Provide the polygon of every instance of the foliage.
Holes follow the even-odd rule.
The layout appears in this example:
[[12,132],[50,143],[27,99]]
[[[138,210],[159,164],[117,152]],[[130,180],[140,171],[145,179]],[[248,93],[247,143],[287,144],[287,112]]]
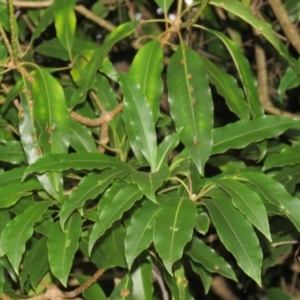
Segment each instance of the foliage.
[[[243,299],[264,293],[271,299],[290,299],[298,293],[290,273],[280,274],[279,256],[293,253],[291,245],[298,242],[300,227],[300,206],[298,187],[300,180],[299,138],[300,119],[288,110],[290,90],[299,85],[300,66],[290,47],[281,41],[269,25],[275,18],[269,7],[264,8],[265,19],[260,15],[257,1],[220,0],[196,2],[189,5],[181,1],[93,1],[85,7],[73,0],[54,0],[53,3],[37,2],[31,7],[26,3],[0,2],[1,121],[0,126],[0,293],[3,299],[16,299],[41,294],[39,299],[74,298],[81,295],[84,299],[198,299],[205,296],[214,297],[214,279],[221,278],[228,286],[236,281],[246,288]],[[267,85],[261,72],[267,68],[263,61],[270,54],[286,73]],[[268,94],[268,85],[278,89],[279,98],[273,103]],[[255,45],[251,49],[243,48],[244,35],[252,36]],[[107,36],[98,44],[93,40],[94,34]],[[278,283],[280,276],[286,282],[285,289]],[[281,32],[287,29],[277,24],[274,29]],[[297,12],[291,10],[290,17],[295,19]],[[256,69],[251,56],[254,49]],[[74,279],[79,288],[71,288]],[[287,12],[291,1],[285,1]]]

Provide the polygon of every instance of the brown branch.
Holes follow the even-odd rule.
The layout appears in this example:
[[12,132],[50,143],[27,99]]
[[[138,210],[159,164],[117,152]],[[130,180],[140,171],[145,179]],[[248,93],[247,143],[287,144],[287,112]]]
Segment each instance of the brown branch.
[[[19,7],[36,8],[44,8],[49,6],[53,4],[53,0],[39,1],[29,1],[15,0],[13,3],[14,6]],[[7,4],[8,2],[9,1],[1,0],[1,2]]]
[[300,53],[300,37],[299,33],[296,28],[290,20],[289,16],[281,0],[268,0],[268,2],[272,9],[285,34],[291,43],[297,51],[299,55]]

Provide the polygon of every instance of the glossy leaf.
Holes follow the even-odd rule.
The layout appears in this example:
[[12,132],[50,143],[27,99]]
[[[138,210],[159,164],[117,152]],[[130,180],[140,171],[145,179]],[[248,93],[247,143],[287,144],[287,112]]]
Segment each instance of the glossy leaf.
[[198,214],[196,222],[195,230],[200,233],[204,235],[207,233],[210,225],[210,220],[207,214],[208,213],[202,212]]
[[103,63],[104,59],[114,45],[115,44],[129,35],[133,32],[139,23],[138,21],[132,21],[124,23],[119,26],[107,36],[105,40],[101,46],[95,50],[91,58],[87,64],[83,72],[82,76],[82,80],[80,83],[80,88],[76,91],[72,97],[71,102],[72,107],[84,100],[87,91],[92,87],[96,80],[96,71],[100,68]]
[[287,147],[285,147],[280,153],[276,153],[271,155],[266,158],[264,165],[264,170],[267,170],[271,168],[276,168],[280,167],[289,166],[297,164],[300,164],[299,148]]
[[201,240],[195,237],[194,237],[191,242],[187,245],[186,249],[186,253],[196,262],[201,263],[204,267],[206,269],[210,272],[214,273],[218,273],[223,276],[231,279],[237,281],[237,279],[230,265],[209,246],[208,246]]
[[162,48],[158,40],[154,40],[147,43],[139,50],[134,59],[130,67],[129,74],[134,81],[139,84],[143,93],[146,97],[149,102],[150,107],[153,115],[154,122],[158,121],[159,113],[159,102],[162,95],[163,89],[163,84],[162,80],[161,75],[163,68],[163,53]]
[[71,52],[74,34],[75,34],[76,18],[74,9],[75,5],[75,0],[55,0],[53,5],[54,9],[53,14],[54,12],[54,21],[56,30],[56,34],[59,40],[63,47],[67,50],[72,60]]
[[144,95],[139,85],[134,82],[132,78],[125,74],[119,74],[120,82],[120,86],[124,94],[124,108],[130,119],[130,125],[128,124],[126,126],[131,126],[135,134],[137,142],[145,158],[151,166],[151,170],[154,171],[157,152],[156,135],[154,123],[153,115],[151,110],[147,99]]
[[78,241],[81,235],[82,228],[81,230],[82,223],[80,215],[78,213],[74,213],[66,223],[64,230],[61,229],[59,222],[56,222],[52,228],[48,240],[48,255],[50,268],[54,276],[65,286],[66,286],[69,274],[73,263],[73,259],[75,254],[78,249],[79,245]]
[[257,142],[267,138],[275,137],[279,135],[288,129],[296,127],[300,125],[300,121],[290,118],[279,116],[262,116],[262,117],[251,120],[246,121],[244,120],[229,124],[223,127],[220,127],[213,130],[213,139],[214,143],[212,151],[212,154],[222,153],[231,148],[235,149],[242,148],[253,142]]
[[171,198],[161,204],[154,221],[154,241],[155,247],[167,270],[172,275],[172,266],[175,261],[181,258],[185,246],[188,241],[191,240],[194,226],[196,221],[197,213],[195,203],[186,198]]
[[21,144],[17,141],[12,141],[8,142],[4,145],[0,145],[0,161],[9,163],[14,164],[19,164],[25,161],[25,158],[24,153],[21,147]]
[[39,222],[47,210],[52,203],[53,202],[45,201],[38,202],[32,203],[30,207],[21,214],[15,217],[5,228],[2,233],[1,238],[1,253],[6,254],[13,267],[17,275],[19,272],[19,265],[21,261],[23,254],[25,250],[25,246],[26,242],[30,239],[33,233],[33,226],[38,222]]
[[23,178],[24,179],[30,174],[35,172],[38,173],[42,173],[46,171],[61,171],[70,169],[81,170],[83,169],[88,170],[97,169],[101,170],[101,169],[117,167],[125,169],[129,168],[126,164],[113,157],[104,154],[98,153],[72,153],[70,154],[52,154],[47,155],[40,159],[35,163],[29,166],[24,173]]
[[81,180],[78,186],[78,188],[73,191],[70,195],[69,199],[64,202],[61,209],[60,216],[60,222],[63,229],[64,225],[67,219],[75,209],[79,209],[84,205],[87,200],[94,199],[100,194],[112,183],[114,179],[118,178],[122,178],[128,174],[128,170],[118,169],[111,170],[105,170],[100,174],[94,173],[90,173]]
[[271,241],[271,237],[270,232],[268,219],[266,210],[262,200],[260,198],[256,193],[243,184],[234,179],[228,178],[224,178],[215,181],[220,187],[230,195],[232,199],[233,205],[243,213],[246,217],[257,229],[263,233],[268,240]]
[[128,268],[131,268],[133,262],[136,257],[144,250],[150,245],[153,240],[153,222],[159,207],[159,206],[149,201],[144,201],[141,206],[136,209],[133,213],[126,231],[125,246],[125,252]]
[[252,184],[262,193],[266,200],[279,209],[280,213],[286,216],[296,227],[300,232],[300,200],[296,197],[289,194],[286,190],[280,183],[268,176],[263,174],[251,172],[242,173],[242,177],[248,180]]
[[209,87],[208,77],[201,59],[194,50],[181,44],[175,54],[171,57],[167,72],[167,82],[169,93],[168,98],[171,114],[176,127],[177,131],[181,130],[180,133],[180,138],[196,165],[200,174],[203,175],[204,171],[204,166],[211,153],[212,141],[211,131],[213,126],[213,107],[211,93]]
[[133,285],[131,277],[127,274],[118,284],[113,291],[109,298],[109,300],[132,300],[132,293]]
[[244,120],[248,120],[250,117],[250,112],[249,107],[245,101],[243,92],[239,86],[235,78],[231,75],[227,73],[220,68],[212,62],[203,56],[200,56],[202,60],[211,83],[215,86],[219,94],[223,96],[230,110],[237,115],[240,119]]
[[169,179],[170,175],[170,171],[168,167],[163,167],[165,168],[161,168],[158,172],[153,173],[149,173],[138,171],[132,173],[131,176],[132,182],[137,184],[139,188],[143,193],[146,197],[155,203],[157,203],[155,192],[158,188],[162,186],[163,182]]
[[173,134],[166,136],[163,141],[159,144],[157,154],[155,168],[156,171],[159,171],[162,166],[167,165],[167,162],[168,156],[173,149],[179,144],[179,133],[173,133]]
[[242,213],[234,207],[230,198],[225,193],[221,193],[221,195],[213,199],[205,199],[203,201],[209,212],[220,239],[229,252],[236,258],[238,264],[244,272],[260,285],[261,285],[261,277],[262,255],[261,247],[260,247],[258,239],[250,223]]
[[142,194],[139,190],[136,185],[129,185],[119,191],[111,201],[110,205],[106,205],[100,213],[99,221],[94,224],[92,231],[90,235],[89,248],[89,253],[91,253],[92,248],[95,243],[113,223],[114,221],[118,220],[122,217],[123,213],[132,207],[136,201],[142,199]]
[[169,8],[171,5],[173,1],[174,0],[155,0],[155,1],[165,14],[166,13],[167,13]]

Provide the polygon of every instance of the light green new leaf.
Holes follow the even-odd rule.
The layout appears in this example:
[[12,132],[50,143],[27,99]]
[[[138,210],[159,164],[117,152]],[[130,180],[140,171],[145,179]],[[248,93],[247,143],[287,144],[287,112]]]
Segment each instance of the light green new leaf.
[[139,50],[134,59],[130,67],[129,74],[134,81],[139,84],[141,88],[143,93],[146,97],[149,102],[150,107],[153,115],[154,122],[158,121],[159,113],[159,102],[162,95],[163,89],[163,84],[161,76],[162,71],[164,66],[163,63],[163,53],[162,48],[158,40],[154,40],[147,43]]
[[76,209],[83,207],[83,206],[87,200],[93,199],[103,192],[113,181],[116,178],[122,178],[128,174],[128,170],[118,169],[111,170],[106,170],[99,174],[91,172],[83,178],[79,184],[77,189],[73,190],[69,198],[63,204],[60,213],[60,221],[62,228],[64,228],[64,224],[73,211]]
[[174,269],[174,276],[176,283],[179,295],[179,299],[188,300],[192,300],[195,298],[193,297],[192,297],[189,291],[188,279],[187,278],[185,273],[186,273],[181,261],[179,261],[175,264]]
[[155,192],[158,188],[162,186],[163,182],[169,179],[170,175],[170,171],[168,167],[164,167],[159,170],[159,171],[154,173],[150,173],[138,171],[133,172],[131,175],[132,182],[137,184],[139,188],[143,193],[146,197],[155,203],[157,203],[156,198]]
[[112,293],[108,299],[111,300],[133,300],[132,295],[133,284],[131,278],[128,273],[118,284],[115,288]]
[[23,254],[25,250],[25,246],[26,242],[30,239],[33,233],[33,227],[36,223],[40,221],[43,216],[48,209],[53,203],[49,201],[44,201],[40,202],[35,202],[21,214],[16,216],[5,228],[2,233],[1,238],[1,253],[6,254],[17,275],[19,271],[19,265],[21,261]]
[[168,10],[173,2],[173,0],[155,0],[155,1],[165,14],[166,12],[167,14]]
[[153,268],[151,264],[148,260],[144,259],[138,259],[137,262],[137,268],[132,272],[131,277],[133,284],[132,296],[134,300],[135,299],[152,300],[153,298],[153,289],[154,291],[153,285],[152,270]]
[[252,142],[257,142],[267,138],[275,137],[283,133],[287,129],[296,127],[300,125],[300,121],[291,118],[280,116],[271,116],[264,116],[251,120],[244,120],[229,124],[223,127],[220,127],[213,130],[213,139],[214,143],[212,151],[212,154],[222,153],[231,148],[236,149],[243,148]]
[[267,213],[264,205],[258,194],[253,191],[243,184],[234,179],[228,178],[223,178],[215,181],[219,186],[231,196],[233,204],[236,208],[240,210],[255,227],[262,233],[263,233],[268,240],[271,241],[271,237]]
[[52,228],[49,236],[47,245],[48,249],[48,255],[50,268],[54,276],[59,279],[63,286],[66,286],[69,274],[73,263],[73,259],[75,254],[79,247],[79,239],[81,235],[81,231],[82,221],[80,216],[78,213],[74,213],[66,223],[64,230],[62,230],[59,222],[56,222]]
[[218,273],[223,276],[231,279],[237,282],[237,279],[230,265],[209,246],[208,246],[201,240],[195,237],[194,237],[191,242],[187,245],[186,249],[186,253],[196,262],[200,263],[210,272],[214,273]]
[[36,138],[38,139],[41,146],[40,150],[43,154],[50,153],[66,153],[68,149],[69,143],[70,128],[69,121],[69,114],[63,89],[57,80],[49,73],[42,69],[38,69],[38,71],[34,73],[33,96],[34,100],[33,109],[33,113],[35,118],[34,122],[36,130]]
[[225,0],[210,0],[209,4],[217,6],[237,16],[242,19],[248,23],[253,27],[258,30],[260,34],[264,36],[284,58],[288,60],[291,64],[295,66],[295,61],[289,54],[288,50],[280,40],[274,33],[270,24],[255,17],[251,11],[246,5],[239,1]]
[[191,240],[194,226],[196,222],[197,214],[197,210],[194,202],[186,198],[171,198],[161,204],[154,221],[154,241],[155,247],[167,270],[172,275],[172,266],[174,262],[181,258],[186,243]]
[[218,37],[224,44],[228,50],[234,62],[242,82],[245,95],[252,115],[257,118],[263,115],[263,108],[260,102],[254,75],[253,74],[249,62],[241,50],[238,45],[231,40],[225,35],[218,31],[208,29],[199,25],[198,27],[202,28]]
[[150,245],[153,240],[153,221],[158,210],[159,206],[149,201],[144,201],[143,204],[134,211],[131,217],[130,222],[127,228],[125,242],[125,252],[128,268],[130,269],[135,258],[144,250]]
[[296,197],[293,196],[287,192],[283,185],[282,185],[275,180],[265,174],[248,172],[246,173],[241,173],[238,177],[244,178],[252,184],[261,192],[268,202],[277,207],[281,213],[287,217],[296,227],[300,232],[300,200]]
[[99,221],[94,224],[92,231],[90,235],[89,246],[89,253],[91,253],[93,246],[98,239],[104,234],[107,229],[111,227],[114,222],[122,217],[123,213],[132,207],[136,201],[141,199],[143,195],[142,194],[136,185],[129,185],[119,191],[111,201],[110,205],[106,205],[100,212]]
[[76,22],[76,18],[74,9],[75,7],[75,0],[55,0],[53,5],[54,7],[54,21],[56,30],[56,34],[59,40],[62,45],[68,52],[71,60],[72,60],[72,55],[71,50],[74,36],[75,32]]
[[271,168],[283,167],[298,164],[300,164],[300,160],[299,149],[300,148],[286,147],[279,153],[276,153],[271,155],[266,158],[264,165],[264,170],[267,170]]
[[168,97],[171,115],[175,124],[177,131],[181,130],[180,133],[180,138],[196,165],[200,174],[203,175],[204,171],[204,166],[211,153],[212,145],[213,110],[213,106],[211,94],[209,87],[208,77],[202,61],[198,54],[192,49],[181,44],[170,60],[167,72],[167,82],[169,94]]
[[131,169],[125,163],[113,157],[104,154],[98,153],[72,153],[70,154],[49,154],[43,157],[33,164],[28,167],[27,168],[23,175],[23,179],[27,177],[30,174],[35,172],[38,173],[42,173],[46,171],[61,171],[70,169],[79,170],[88,170],[97,169],[114,168],[118,167],[124,169]]
[[131,126],[133,131],[135,134],[135,138],[145,158],[148,162],[151,167],[152,172],[155,167],[156,158],[157,154],[157,148],[156,135],[153,116],[149,103],[147,99],[139,85],[133,81],[131,77],[125,74],[119,74],[120,82],[120,86],[124,94],[124,106],[123,110],[127,113],[130,119],[130,124],[127,124],[127,127]]
[[85,67],[81,78],[80,87],[73,95],[71,101],[71,107],[72,107],[79,103],[83,101],[85,97],[88,90],[92,87],[96,80],[96,74],[97,70],[101,67],[104,59],[111,49],[118,41],[122,40],[133,32],[140,22],[136,21],[131,21],[122,24],[119,26],[107,36],[102,45],[94,51],[91,58]]
[[202,264],[198,263],[196,263],[191,260],[190,262],[192,270],[199,276],[202,282],[204,287],[205,293],[206,295],[209,291],[210,287],[212,283],[212,277],[211,273],[207,271],[208,270],[204,268]]
[[215,199],[204,199],[202,203],[207,207],[220,239],[229,252],[236,258],[238,264],[244,272],[260,285],[261,285],[261,278],[262,254],[261,248],[257,237],[250,222],[247,219],[241,212],[234,207],[230,198],[225,192],[221,192]]
[[245,101],[243,92],[239,86],[235,78],[231,75],[227,73],[220,68],[215,64],[203,56],[200,56],[203,62],[211,83],[215,86],[219,94],[223,96],[230,110],[237,115],[240,119],[244,120],[248,120],[250,117],[250,112],[249,107]]
[[167,160],[168,156],[173,149],[179,144],[179,133],[177,132],[175,133],[174,133],[165,137],[163,141],[159,144],[157,154],[155,168],[156,171],[159,171],[162,166],[166,166],[167,164]]
[[[285,73],[280,80],[280,83],[278,88],[278,92],[279,100],[282,102],[287,90],[297,87],[300,83],[300,77],[296,70],[292,67],[289,67]],[[297,64],[298,68],[300,68],[300,59],[298,59]]]

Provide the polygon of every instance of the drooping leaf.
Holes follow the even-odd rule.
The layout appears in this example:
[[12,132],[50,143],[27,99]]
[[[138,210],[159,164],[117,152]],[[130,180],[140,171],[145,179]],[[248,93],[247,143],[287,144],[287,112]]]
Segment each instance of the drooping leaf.
[[155,0],[155,1],[165,14],[166,13],[167,13],[169,8],[171,5],[173,1],[174,0]]
[[192,49],[181,44],[179,48],[171,58],[169,64],[167,72],[168,98],[171,114],[176,127],[177,131],[181,130],[180,133],[180,138],[196,165],[200,174],[203,175],[204,170],[204,166],[211,153],[212,143],[212,136],[211,132],[213,125],[213,107],[211,93],[209,86],[208,77],[202,61],[198,54]]
[[96,80],[96,72],[101,66],[105,57],[109,52],[114,45],[119,41],[123,39],[132,33],[139,23],[138,21],[132,21],[124,23],[119,26],[107,36],[105,40],[101,46],[94,51],[92,56],[85,68],[82,75],[80,84],[80,88],[76,91],[72,97],[71,102],[71,107],[72,107],[79,103],[83,101],[88,90],[92,87]]
[[151,167],[151,170],[154,170],[156,161],[157,151],[156,135],[155,130],[153,115],[148,101],[138,84],[134,82],[132,78],[125,74],[120,74],[120,86],[124,94],[124,108],[130,119],[130,125],[128,124],[126,126],[131,126],[135,134],[136,139],[141,151]]
[[128,268],[131,268],[133,262],[136,257],[144,250],[150,245],[153,240],[153,222],[159,206],[149,201],[144,201],[141,206],[135,210],[132,216],[129,224],[126,231],[125,246],[125,252]]
[[204,199],[202,203],[207,207],[220,239],[229,252],[236,258],[238,264],[244,272],[260,285],[261,283],[261,276],[262,254],[258,239],[250,223],[242,213],[234,207],[230,198],[224,191],[220,193],[212,199]]
[[114,169],[112,170],[105,170],[100,174],[94,173],[90,173],[82,179],[78,186],[76,190],[72,191],[68,200],[64,201],[60,213],[60,222],[63,229],[64,223],[74,210],[83,207],[83,206],[87,200],[93,199],[101,193],[112,183],[114,179],[118,178],[122,178],[128,174],[128,170],[118,169]]
[[72,60],[72,56],[71,52],[73,40],[75,32],[76,22],[76,18],[74,9],[75,5],[75,0],[55,0],[53,5],[54,9],[53,11],[54,15],[54,22],[56,30],[56,34],[59,40],[62,45],[68,52],[71,60]]
[[237,115],[240,119],[244,120],[248,120],[250,117],[250,112],[249,107],[245,101],[243,92],[239,86],[235,78],[231,75],[227,73],[220,68],[212,62],[203,56],[200,56],[202,60],[211,83],[216,87],[219,94],[223,96],[230,110]]
[[235,149],[242,148],[246,146],[252,142],[257,142],[267,138],[269,138],[277,136],[284,132],[287,129],[296,127],[300,125],[300,121],[291,118],[279,116],[264,116],[251,120],[244,120],[229,124],[223,127],[217,128],[213,130],[213,139],[214,143],[212,151],[212,154],[222,153],[231,148]]
[[115,221],[121,218],[124,212],[131,208],[138,199],[139,201],[142,197],[142,194],[136,185],[129,185],[119,191],[111,201],[110,205],[106,205],[100,212],[99,221],[94,224],[92,231],[90,235],[89,246],[89,253],[91,253],[92,248],[95,243],[113,223]]
[[61,171],[70,169],[81,170],[83,169],[88,170],[97,169],[101,170],[101,169],[117,167],[125,169],[129,169],[129,167],[123,162],[113,157],[104,154],[98,153],[72,153],[70,154],[51,154],[47,155],[40,159],[35,163],[29,166],[26,170],[23,175],[23,179],[27,177],[30,174],[35,172],[38,173],[42,173],[46,171]]
[[196,206],[192,201],[186,198],[176,198],[172,198],[167,200],[161,204],[154,221],[154,241],[155,247],[167,270],[172,275],[172,266],[175,261],[181,258],[185,245],[192,237],[193,228],[195,224],[197,216]]
[[279,209],[280,213],[284,215],[295,225],[298,230],[300,230],[300,201],[297,197],[293,196],[287,192],[285,188],[278,182],[272,178],[264,174],[260,173],[249,172],[241,173],[242,174],[241,178],[244,178],[252,184],[262,193],[266,200]]
[[218,273],[223,276],[231,279],[237,281],[237,279],[230,265],[209,246],[208,246],[201,240],[195,237],[194,237],[191,242],[187,245],[186,249],[186,253],[196,262],[201,263],[204,267],[206,269],[210,272],[214,273]]
[[150,107],[153,115],[154,122],[156,122],[159,116],[159,102],[162,95],[163,88],[163,84],[161,76],[161,73],[163,69],[163,52],[160,44],[158,40],[154,40],[147,43],[139,50],[134,59],[130,67],[129,74],[134,81],[139,84],[143,93],[146,97],[149,102]]
[[137,184],[139,188],[143,193],[146,197],[155,203],[157,203],[156,198],[155,191],[162,185],[164,181],[168,180],[170,176],[170,171],[168,167],[163,167],[165,168],[161,168],[158,172],[152,173],[143,172],[139,171],[133,172],[131,175],[132,182]]
[[19,265],[23,254],[25,250],[25,246],[26,242],[30,239],[33,233],[33,227],[43,216],[47,210],[53,203],[49,201],[42,201],[38,202],[32,203],[30,207],[26,209],[23,213],[15,217],[5,228],[2,233],[1,238],[1,253],[6,254],[16,273],[19,274]]
[[264,170],[267,170],[271,168],[276,168],[280,167],[289,166],[297,164],[300,164],[299,148],[287,147],[285,147],[280,153],[276,153],[271,155],[266,158],[264,165]]
[[56,222],[52,228],[49,236],[47,245],[48,249],[48,256],[50,268],[54,276],[65,286],[66,286],[69,274],[73,263],[73,259],[75,254],[78,249],[79,245],[78,241],[81,235],[81,231],[82,221],[80,215],[77,213],[73,213],[69,220],[67,221],[63,231],[59,222]]
[[260,198],[255,192],[236,180],[229,178],[224,178],[215,181],[218,185],[230,195],[232,199],[233,205],[243,213],[246,217],[258,230],[262,232],[269,241],[271,241],[271,237],[270,232],[268,219],[266,210],[262,200]]
[[204,268],[202,264],[193,262],[194,261],[190,261],[191,267],[192,269],[200,278],[204,287],[205,293],[206,294],[207,294],[209,290],[212,283],[212,277],[211,273],[207,271],[208,270]]

